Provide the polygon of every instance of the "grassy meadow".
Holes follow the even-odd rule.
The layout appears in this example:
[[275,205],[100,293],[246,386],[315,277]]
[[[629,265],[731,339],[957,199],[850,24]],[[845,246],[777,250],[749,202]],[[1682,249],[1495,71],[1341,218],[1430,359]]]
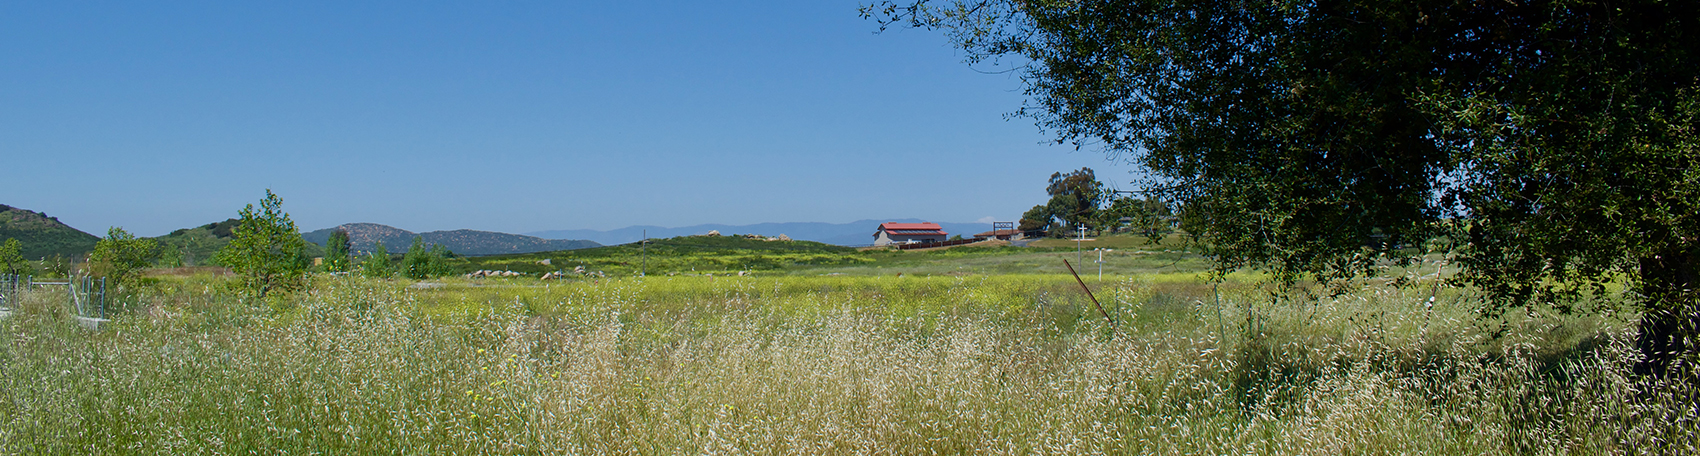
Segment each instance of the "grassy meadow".
[[788,267],[750,276],[660,275],[555,281],[451,278],[427,282],[315,276],[307,291],[255,300],[233,292],[224,278],[207,275],[166,276],[135,293],[100,332],[84,330],[67,313],[62,294],[27,292],[0,328],[0,452],[38,454],[224,454],[379,453],[472,454],[1676,454],[1696,452],[1694,388],[1645,382],[1631,375],[1633,314],[1617,311],[1608,296],[1586,317],[1537,310],[1481,321],[1469,290],[1419,284],[1401,289],[1375,285],[1339,297],[1274,296],[1252,276],[1234,276],[1212,287],[1176,252],[1125,252],[1103,278],[1081,271],[1115,324],[1106,321],[1070,276],[1048,269],[1010,272],[1074,252],[987,248],[920,253],[869,252],[858,262]]

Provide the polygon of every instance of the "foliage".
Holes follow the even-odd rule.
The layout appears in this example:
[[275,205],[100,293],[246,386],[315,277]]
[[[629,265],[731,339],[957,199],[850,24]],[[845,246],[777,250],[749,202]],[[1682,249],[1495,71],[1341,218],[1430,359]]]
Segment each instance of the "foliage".
[[232,239],[216,256],[217,261],[230,269],[241,278],[242,286],[262,297],[279,290],[294,290],[303,285],[308,264],[306,245],[288,214],[282,211],[280,198],[268,189],[257,212],[251,203],[240,212],[239,223],[232,231]]
[[325,244],[325,266],[327,270],[334,272],[345,272],[349,270],[351,261],[351,243],[347,230],[335,229],[329,236]]
[[68,258],[55,254],[42,259],[39,263],[39,271],[48,276],[55,277],[70,277],[73,265]]
[[0,274],[21,275],[28,275],[34,270],[29,263],[21,254],[21,243],[16,239],[7,239],[2,243],[0,243]]
[[1082,169],[1067,173],[1053,173],[1048,182],[1046,192],[1051,198],[1047,204],[1050,213],[1065,223],[1062,232],[1071,233],[1094,220],[1095,212],[1105,200],[1108,193],[1101,183],[1096,180],[1093,170],[1089,168]]
[[1413,261],[1431,239],[1457,242],[1458,281],[1486,292],[1491,316],[1512,305],[1575,302],[1627,278],[1646,314],[1640,330],[1647,371],[1660,372],[1675,353],[1695,351],[1682,340],[1700,333],[1700,223],[1700,116],[1700,3],[1649,0],[1614,2],[1545,1],[1515,2],[1408,1],[1283,2],[1175,1],[1090,2],[922,0],[865,7],[862,13],[883,23],[941,29],[976,63],[1018,58],[1030,101],[1019,112],[1077,146],[1093,143],[1150,169],[1149,190],[1182,206],[1190,232],[1224,272],[1247,266],[1264,267],[1288,284],[1310,277],[1328,280],[1368,276]]
[[158,246],[156,242],[150,239],[140,239],[118,227],[111,227],[106,238],[99,240],[89,258],[89,267],[93,275],[106,278],[116,286],[132,284],[142,269],[150,266],[153,262]]
[[382,242],[377,242],[374,247],[372,252],[368,252],[366,259],[360,263],[361,274],[365,277],[372,278],[387,278],[395,276],[395,271],[392,265],[389,253]]
[[1174,225],[1176,220],[1170,207],[1155,198],[1122,197],[1111,200],[1108,206],[1096,214],[1097,224],[1103,227],[1122,227],[1122,219],[1129,219],[1126,227],[1149,238],[1159,239],[1174,231]]
[[158,267],[167,268],[178,268],[186,266],[183,251],[177,245],[165,243],[158,243],[157,253],[155,257],[154,265]]
[[1049,232],[1053,229],[1054,221],[1054,217],[1049,206],[1045,204],[1040,204],[1031,208],[1021,216],[1018,226],[1018,230],[1028,233],[1033,233],[1044,234]]
[[404,255],[402,260],[401,271],[404,276],[411,279],[419,280],[442,276],[453,273],[446,260],[453,254],[440,244],[436,244],[427,249],[421,236],[415,236],[408,250]]

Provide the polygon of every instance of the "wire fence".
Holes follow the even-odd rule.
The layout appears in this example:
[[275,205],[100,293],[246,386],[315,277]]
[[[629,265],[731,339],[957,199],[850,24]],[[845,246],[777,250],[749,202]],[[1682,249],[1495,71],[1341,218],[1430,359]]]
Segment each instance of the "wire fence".
[[39,281],[32,275],[0,274],[0,311],[12,311],[20,300],[23,292],[39,288],[64,287],[67,303],[74,316],[81,317],[103,319],[107,319],[108,300],[106,279],[86,276],[73,276],[61,279],[43,279]]

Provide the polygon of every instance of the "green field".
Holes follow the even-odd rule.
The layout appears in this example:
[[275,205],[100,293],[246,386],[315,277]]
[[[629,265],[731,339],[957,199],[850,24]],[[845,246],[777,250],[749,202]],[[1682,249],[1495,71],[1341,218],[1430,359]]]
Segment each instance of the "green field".
[[[651,240],[647,247],[631,244],[565,251],[526,254],[464,257],[453,264],[462,273],[478,270],[507,270],[535,275],[558,271],[571,271],[578,266],[610,276],[637,276],[641,270],[649,275],[734,275],[739,273],[765,275],[894,275],[898,274],[929,275],[1067,273],[1061,259],[1076,260],[1076,250],[1071,240],[1065,247],[1057,240],[1044,240],[1048,247],[970,246],[924,251],[901,251],[893,249],[862,250],[807,241],[769,241],[732,236],[692,236]],[[1098,242],[1106,246],[1104,271],[1113,274],[1135,274],[1201,271],[1209,266],[1200,258],[1186,252],[1177,236],[1155,246],[1136,236],[1111,236]],[[1076,267],[1082,275],[1098,273],[1097,255],[1089,244]]]
[[[757,271],[750,276],[664,273],[632,278],[626,250],[485,258],[482,265],[586,262],[609,270],[610,277],[565,280],[447,278],[424,283],[315,275],[309,291],[257,301],[239,295],[212,276],[167,277],[125,299],[114,322],[98,332],[83,330],[66,313],[62,293],[26,293],[13,315],[0,322],[0,452],[39,454],[187,453],[860,454],[1626,454],[1695,451],[1694,388],[1644,382],[1630,374],[1633,313],[1567,316],[1543,310],[1491,320],[1478,319],[1472,291],[1421,283],[1404,289],[1375,286],[1337,297],[1274,296],[1249,273],[1213,287],[1200,278],[1200,259],[1169,249],[1118,250],[1103,279],[1084,277],[1115,324],[1108,323],[1059,263],[1072,249],[969,248],[929,252],[860,252],[827,246],[725,242],[649,246],[651,266],[734,265]],[[1596,305],[1613,310],[1616,297],[1602,297]]]

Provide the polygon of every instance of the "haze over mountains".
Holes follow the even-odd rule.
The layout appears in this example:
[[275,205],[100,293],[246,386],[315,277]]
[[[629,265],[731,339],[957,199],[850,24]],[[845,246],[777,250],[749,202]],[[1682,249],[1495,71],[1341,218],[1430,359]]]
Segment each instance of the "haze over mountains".
[[[554,230],[531,232],[525,234],[547,239],[584,239],[607,245],[625,244],[642,240],[646,229],[649,239],[704,234],[712,230],[725,234],[758,234],[771,237],[784,234],[793,239],[812,241],[845,246],[863,246],[872,244],[874,233],[879,225],[886,222],[917,223],[926,221],[918,218],[896,219],[862,220],[846,223],[803,222],[781,223],[766,223],[742,225],[705,224],[682,227],[634,226],[610,230]],[[961,235],[965,237],[991,230],[991,223],[969,223],[935,222],[940,224],[950,235]]]

